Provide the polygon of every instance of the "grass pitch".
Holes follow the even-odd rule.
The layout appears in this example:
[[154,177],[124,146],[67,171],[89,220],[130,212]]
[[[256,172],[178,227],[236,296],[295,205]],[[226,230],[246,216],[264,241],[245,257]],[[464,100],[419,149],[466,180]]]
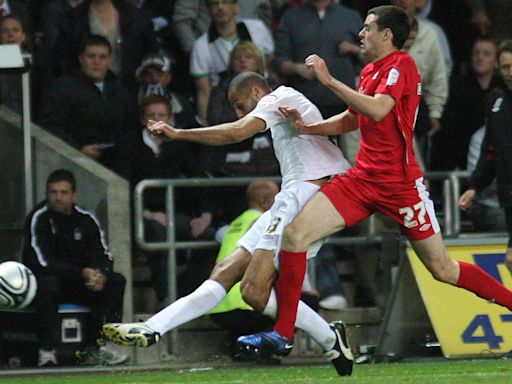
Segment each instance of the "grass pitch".
[[157,384],[184,383],[205,384],[209,383],[222,384],[262,383],[263,384],[284,383],[289,384],[302,383],[393,384],[508,384],[512,384],[512,360],[494,360],[446,361],[365,365],[356,365],[353,377],[338,377],[331,366],[295,366],[260,367],[256,366],[239,368],[208,369],[172,371],[151,371],[139,372],[121,371],[98,373],[91,373],[71,375],[40,375],[28,377],[0,377],[0,383],[19,384],[57,383],[62,384]]

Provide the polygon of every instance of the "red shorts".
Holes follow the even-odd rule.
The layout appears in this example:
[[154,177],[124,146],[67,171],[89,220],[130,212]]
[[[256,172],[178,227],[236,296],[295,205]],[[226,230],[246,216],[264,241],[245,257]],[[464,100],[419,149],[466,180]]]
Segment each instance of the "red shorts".
[[347,227],[355,225],[375,212],[379,211],[397,222],[400,226],[401,232],[411,240],[423,240],[441,231],[435,214],[433,202],[429,199],[429,195],[422,177],[407,183],[396,183],[368,182],[349,173],[337,176],[322,187],[320,191],[326,195],[346,222]]

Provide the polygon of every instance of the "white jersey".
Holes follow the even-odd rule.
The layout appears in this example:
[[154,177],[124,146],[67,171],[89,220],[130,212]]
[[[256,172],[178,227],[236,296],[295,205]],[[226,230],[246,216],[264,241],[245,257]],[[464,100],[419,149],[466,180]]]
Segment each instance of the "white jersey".
[[278,110],[278,106],[287,106],[295,108],[300,113],[305,124],[309,124],[321,121],[322,116],[318,108],[299,92],[292,88],[281,86],[274,91],[260,99],[256,107],[247,115],[262,119],[266,124],[266,129],[270,129],[275,153],[280,165],[281,174],[283,178],[283,187],[292,181],[307,181],[346,172],[350,165],[346,160],[338,147],[325,136],[300,134],[288,123],[286,119]]

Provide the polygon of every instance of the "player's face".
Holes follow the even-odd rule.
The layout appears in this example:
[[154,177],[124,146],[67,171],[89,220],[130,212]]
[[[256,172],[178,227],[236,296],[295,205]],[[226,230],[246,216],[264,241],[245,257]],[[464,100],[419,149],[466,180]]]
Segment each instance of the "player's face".
[[255,108],[257,103],[257,99],[251,94],[253,93],[248,93],[247,95],[237,91],[232,91],[229,95],[229,100],[233,108],[238,119],[240,119],[245,116]]
[[9,18],[5,18],[0,25],[0,44],[11,44],[22,45],[26,39],[26,35],[20,22],[17,20]]
[[477,75],[483,75],[493,73],[497,67],[497,47],[493,43],[486,41],[479,41],[474,44],[472,51],[472,67],[474,71]]
[[363,28],[359,34],[361,44],[360,46],[363,54],[371,58],[378,56],[383,40],[384,31],[380,31],[376,22],[377,17],[375,14],[371,14],[366,17]]
[[209,0],[208,5],[212,18],[215,24],[223,25],[231,22],[234,18],[238,10],[238,3],[232,0]]
[[76,193],[73,191],[72,184],[67,181],[57,182],[48,184],[46,194],[48,203],[51,209],[62,214],[69,215],[72,211],[73,204],[75,200]]
[[79,56],[79,59],[82,71],[86,76],[96,81],[102,81],[106,76],[111,63],[111,56],[108,47],[99,45],[97,46],[90,46],[86,47],[85,51]]
[[146,126],[149,120],[159,121],[163,121],[168,124],[172,125],[172,115],[169,111],[168,107],[160,102],[156,104],[151,104],[146,107],[145,108],[142,121],[142,125]]
[[502,77],[508,89],[512,91],[512,53],[510,52],[502,52],[499,58],[499,69]]

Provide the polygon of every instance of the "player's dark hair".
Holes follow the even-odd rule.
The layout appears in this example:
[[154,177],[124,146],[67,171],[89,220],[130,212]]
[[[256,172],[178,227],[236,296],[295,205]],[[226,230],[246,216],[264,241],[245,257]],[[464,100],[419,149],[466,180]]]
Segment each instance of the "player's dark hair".
[[89,46],[104,46],[108,48],[109,54],[113,53],[112,52],[112,47],[110,43],[105,37],[99,35],[95,35],[93,34],[91,35],[90,35],[84,39],[80,48],[79,54],[82,55]]
[[397,6],[387,5],[371,8],[367,13],[367,15],[374,14],[376,17],[376,21],[379,31],[389,28],[393,34],[392,44],[398,49],[402,48],[408,38],[410,31],[410,23],[406,12],[401,8]]
[[248,72],[243,72],[234,77],[229,86],[228,93],[235,91],[240,92],[242,95],[249,91],[255,86],[271,92],[271,88],[265,78],[259,74],[254,72],[246,71]]
[[508,52],[506,53],[512,53],[512,39],[508,39],[501,42],[498,48],[498,57],[500,57],[502,53]]
[[64,169],[60,169],[53,171],[48,177],[46,181],[46,185],[48,189],[49,184],[65,181],[70,183],[72,187],[72,190],[75,191],[76,189],[76,183],[75,178],[72,172],[68,170]]

